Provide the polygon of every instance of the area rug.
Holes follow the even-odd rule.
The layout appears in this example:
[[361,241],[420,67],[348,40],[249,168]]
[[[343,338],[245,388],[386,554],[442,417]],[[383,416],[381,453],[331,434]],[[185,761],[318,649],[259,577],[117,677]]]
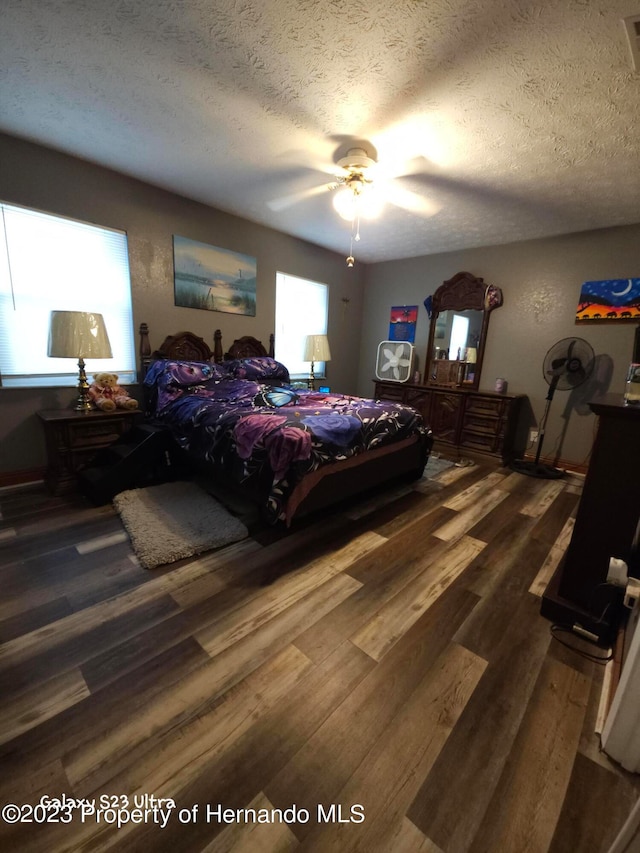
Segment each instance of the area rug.
[[453,466],[456,463],[433,454],[429,456],[427,464],[423,473],[423,477],[429,479],[434,478],[443,471]]
[[246,526],[232,515],[213,498],[194,483],[181,481],[121,492],[115,497],[113,503],[130,537],[132,545],[142,567],[149,569],[226,545],[247,537],[248,533]]

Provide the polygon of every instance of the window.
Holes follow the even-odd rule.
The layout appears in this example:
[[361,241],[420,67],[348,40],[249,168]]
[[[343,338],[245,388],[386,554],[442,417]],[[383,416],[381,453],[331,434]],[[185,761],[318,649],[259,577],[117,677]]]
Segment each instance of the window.
[[458,314],[454,314],[453,319],[450,343],[450,352],[449,357],[452,361],[457,358],[462,358],[467,347],[469,319]]
[[[327,285],[277,272],[276,279],[275,357],[287,367],[292,377],[309,377],[310,363],[304,360],[304,352],[306,336],[312,334],[326,334],[327,328],[329,289]],[[313,365],[316,376],[325,376],[325,362],[318,362]]]
[[2,386],[10,387],[74,386],[78,380],[77,361],[64,358],[48,358],[47,353],[50,311],[55,310],[85,311],[103,314],[113,353],[112,359],[87,360],[86,368],[88,376],[97,371],[116,372],[122,384],[136,382],[136,364],[133,331],[127,238],[125,233],[10,205],[0,204],[0,366]]

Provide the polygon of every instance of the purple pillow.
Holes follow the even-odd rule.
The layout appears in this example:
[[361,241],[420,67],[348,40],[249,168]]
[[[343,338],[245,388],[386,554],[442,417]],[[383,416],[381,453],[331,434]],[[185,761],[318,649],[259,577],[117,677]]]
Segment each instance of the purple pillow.
[[216,363],[204,362],[181,361],[165,359],[160,359],[152,362],[144,380],[144,385],[154,389],[148,399],[148,405],[151,410],[158,413],[173,401],[189,393],[189,389],[204,385],[211,381],[215,383],[228,377],[225,367]]
[[288,370],[284,365],[270,357],[255,357],[233,360],[223,363],[230,375],[237,379],[247,379],[253,381],[262,383],[266,380],[277,380],[283,383],[289,383],[290,379]]
[[149,385],[160,380],[163,385],[177,385],[183,387],[202,383],[209,380],[219,380],[227,378],[229,375],[225,365],[210,362],[181,361],[164,359],[153,362],[144,382]]

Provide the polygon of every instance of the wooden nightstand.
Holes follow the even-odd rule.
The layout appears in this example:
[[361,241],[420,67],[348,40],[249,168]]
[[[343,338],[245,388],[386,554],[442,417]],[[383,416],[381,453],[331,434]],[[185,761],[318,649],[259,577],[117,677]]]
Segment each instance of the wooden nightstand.
[[71,410],[47,410],[36,412],[44,426],[47,456],[47,469],[45,475],[45,482],[49,490],[56,495],[74,490],[77,486],[77,472],[88,465],[97,451],[110,445],[142,419],[142,410],[117,410],[107,413],[97,410],[84,413]]

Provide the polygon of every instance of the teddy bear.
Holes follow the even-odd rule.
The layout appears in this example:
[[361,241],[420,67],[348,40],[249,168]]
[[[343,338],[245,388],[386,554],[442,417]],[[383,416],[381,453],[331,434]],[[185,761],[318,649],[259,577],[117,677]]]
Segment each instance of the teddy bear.
[[102,372],[94,374],[94,381],[89,387],[89,393],[91,400],[96,407],[107,412],[115,410],[116,408],[131,409],[136,409],[138,406],[137,401],[130,397],[125,389],[118,385],[118,375],[114,373]]

